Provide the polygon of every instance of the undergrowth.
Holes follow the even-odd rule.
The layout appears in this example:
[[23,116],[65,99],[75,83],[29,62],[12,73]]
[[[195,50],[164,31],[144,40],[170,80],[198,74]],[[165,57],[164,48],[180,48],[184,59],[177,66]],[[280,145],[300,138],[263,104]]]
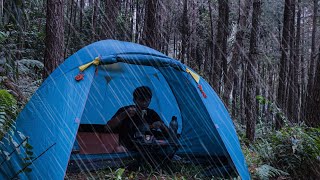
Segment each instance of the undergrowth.
[[[138,166],[134,169],[124,168],[110,168],[103,170],[87,173],[89,172],[73,173],[75,174],[69,173],[66,175],[65,179],[71,180],[80,179],[112,179],[116,180],[125,179],[133,180],[138,179],[149,179],[156,180],[160,179],[173,180],[190,180],[188,179],[196,180],[211,179],[218,180],[222,180],[225,178],[214,177],[210,177],[206,176],[202,173],[204,169],[200,165],[196,165],[176,163],[167,163],[165,167],[157,170],[152,169],[148,166],[146,164],[142,164]],[[227,178],[228,180],[233,179],[231,178]],[[238,178],[233,178],[235,180]]]
[[[265,117],[259,117],[256,127],[256,137],[254,142],[249,143],[245,136],[245,127],[238,124],[235,125],[242,145],[242,149],[244,153],[252,179],[319,179],[320,175],[320,128],[312,128],[305,125],[304,123],[294,124],[285,123],[285,125],[281,130],[275,130],[271,122],[265,119],[261,119]],[[274,111],[275,107],[271,113],[278,113],[280,112]],[[264,102],[271,104],[268,100]],[[259,97],[259,101],[263,98]],[[288,120],[284,119],[285,122]]]

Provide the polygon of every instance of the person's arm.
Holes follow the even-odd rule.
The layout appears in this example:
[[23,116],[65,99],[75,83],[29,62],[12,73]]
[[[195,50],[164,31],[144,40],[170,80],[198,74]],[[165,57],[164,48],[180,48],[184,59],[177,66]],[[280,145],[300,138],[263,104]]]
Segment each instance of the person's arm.
[[108,128],[113,129],[117,128],[122,122],[122,121],[128,117],[131,117],[135,115],[136,111],[137,110],[133,107],[130,107],[126,109],[124,108],[119,109],[117,113],[109,120],[107,124]]
[[161,119],[159,115],[155,112],[152,113],[154,113],[152,117],[152,118],[154,121],[151,126],[151,128],[158,129],[160,129],[163,133],[165,136],[169,136],[170,131],[169,130],[169,129]]

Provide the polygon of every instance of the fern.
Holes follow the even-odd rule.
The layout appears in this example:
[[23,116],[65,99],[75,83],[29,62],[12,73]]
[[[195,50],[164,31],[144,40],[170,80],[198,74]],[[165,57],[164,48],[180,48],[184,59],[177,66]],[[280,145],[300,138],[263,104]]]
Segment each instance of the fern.
[[8,91],[4,90],[0,90],[0,141],[3,137],[5,133],[6,134],[11,128],[14,128],[13,124],[16,117],[18,107],[17,106],[17,102],[14,98]]
[[288,173],[281,170],[275,168],[269,165],[265,164],[257,168],[256,169],[256,174],[259,178],[259,179],[263,180],[267,180],[273,177],[285,176],[289,176],[289,174]]
[[8,34],[4,32],[0,31],[0,43],[2,43],[8,38]]
[[[21,165],[22,169],[15,174],[17,175],[23,172],[30,172],[33,170],[29,167],[32,163],[34,158],[33,155],[33,148],[28,142],[28,137],[27,137],[22,133],[18,131],[17,130],[17,134],[22,140],[22,142],[17,142],[14,137],[15,135],[15,124],[14,124],[18,108],[17,106],[17,102],[12,95],[5,90],[0,90],[0,143],[4,138],[8,143],[12,144],[19,156],[22,160],[22,164]],[[10,153],[1,149],[0,150],[0,155],[6,157],[6,161],[9,161],[13,152]],[[21,150],[24,149],[25,154],[21,154]]]

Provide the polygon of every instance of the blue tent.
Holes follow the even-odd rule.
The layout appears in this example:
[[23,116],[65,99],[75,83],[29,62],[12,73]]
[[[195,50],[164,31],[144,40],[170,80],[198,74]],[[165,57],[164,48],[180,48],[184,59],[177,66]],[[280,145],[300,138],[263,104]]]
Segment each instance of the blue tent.
[[[155,50],[138,44],[113,40],[104,40],[86,46],[71,56],[50,75],[34,94],[17,119],[16,126],[15,141],[23,144],[24,139],[20,137],[18,131],[26,136],[29,144],[33,146],[32,152],[33,160],[28,166],[33,171],[19,173],[27,168],[21,162],[26,151],[18,150],[15,144],[11,144],[4,140],[0,146],[2,150],[11,153],[6,157],[0,157],[2,163],[0,168],[0,179],[16,177],[23,179],[63,179],[65,175],[69,161],[84,157],[71,155],[76,141],[76,135],[81,124],[104,125],[120,107],[132,104],[132,93],[135,88],[144,85],[151,88],[153,96],[150,108],[155,110],[168,126],[172,116],[177,116],[179,126],[178,131],[180,135],[179,142],[182,146],[176,154],[190,158],[205,157],[214,164],[224,164],[223,168],[228,167],[243,179],[251,179],[248,170],[233,123],[225,107],[215,92],[206,81],[187,66]],[[85,158],[122,158],[130,155],[130,153],[111,153],[87,156]],[[74,77],[79,77],[79,73],[84,78],[77,81]]]

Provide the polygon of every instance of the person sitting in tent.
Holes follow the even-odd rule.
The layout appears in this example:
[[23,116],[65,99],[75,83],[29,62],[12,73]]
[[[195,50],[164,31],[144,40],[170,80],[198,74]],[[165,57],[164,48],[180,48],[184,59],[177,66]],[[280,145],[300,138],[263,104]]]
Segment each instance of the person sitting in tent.
[[148,108],[151,101],[152,95],[151,89],[146,86],[142,86],[135,89],[133,93],[133,100],[136,105],[131,105],[120,108],[110,120],[108,121],[107,126],[109,128],[114,132],[119,133],[120,150],[117,151],[137,150],[133,141],[135,137],[137,132],[141,131],[141,126],[148,124],[149,128],[156,129],[160,129],[164,134],[168,134],[169,131],[167,127],[163,122],[158,114],[152,109]]

